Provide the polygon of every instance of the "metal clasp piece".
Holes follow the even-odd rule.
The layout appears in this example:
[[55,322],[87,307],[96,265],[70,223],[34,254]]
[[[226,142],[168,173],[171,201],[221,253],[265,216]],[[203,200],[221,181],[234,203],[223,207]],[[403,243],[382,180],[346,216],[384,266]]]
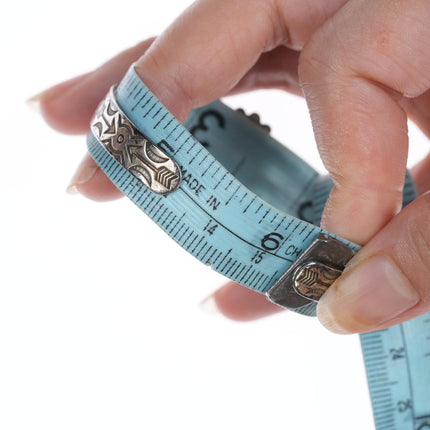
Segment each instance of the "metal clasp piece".
[[324,234],[320,234],[316,240],[304,251],[296,261],[267,292],[267,296],[269,300],[281,306],[294,309],[299,308],[313,302],[317,302],[330,286],[341,274],[348,261],[353,257],[354,251],[349,247],[335,238],[328,236]]
[[159,194],[167,194],[177,189],[181,182],[181,172],[177,162],[141,133],[128,117],[123,113],[115,99],[114,86],[99,106],[91,123],[91,128],[98,141],[103,145],[113,158],[145,185],[153,191]]

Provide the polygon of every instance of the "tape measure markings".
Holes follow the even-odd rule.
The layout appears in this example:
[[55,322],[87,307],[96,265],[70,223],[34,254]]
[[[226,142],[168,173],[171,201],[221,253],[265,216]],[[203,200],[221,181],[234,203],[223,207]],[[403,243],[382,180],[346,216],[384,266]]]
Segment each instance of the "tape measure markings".
[[376,426],[378,430],[401,429],[419,430],[430,429],[430,360],[426,360],[425,356],[430,349],[430,339],[428,335],[430,331],[428,314],[394,327],[372,333],[361,335],[361,343],[368,376],[369,389],[372,402]]
[[[186,127],[198,134],[201,144],[171,116],[143,85],[132,69],[117,89],[118,104],[148,138],[174,156],[184,175],[180,189],[166,196],[156,195],[112,158],[91,132],[88,137],[88,148],[97,162],[119,188],[181,245],[204,263],[234,280],[263,293],[272,285],[310,244],[321,230],[292,216],[297,216],[309,222],[317,223],[333,182],[317,176],[316,172],[288,150],[279,148],[279,144],[255,125],[233,113],[218,102],[193,111],[186,123]],[[360,335],[377,430],[430,430],[430,319],[428,314],[386,330]],[[408,177],[404,189],[405,204],[414,199],[415,189]],[[314,314],[315,306],[305,305],[298,311],[305,314]],[[359,247],[342,240],[356,251]],[[237,174],[238,181],[229,171]]]
[[[270,284],[279,273],[271,271],[270,276],[262,270],[255,269],[252,264],[238,263],[238,258],[232,258],[227,265],[225,261],[233,251],[229,249],[224,252],[217,247],[213,247],[200,256],[203,248],[207,246],[207,236],[200,234],[188,226],[184,219],[187,215],[187,211],[182,212],[180,220],[175,224],[173,229],[169,230],[165,221],[163,225],[162,219],[173,216],[174,212],[165,205],[163,201],[164,197],[160,196],[155,197],[148,189],[132,178],[128,178],[128,182],[122,183],[123,191],[156,222],[164,229],[183,247],[192,252],[206,264],[211,266],[216,270],[235,278],[237,282],[244,283],[248,282],[251,286],[255,286],[264,279],[263,283]],[[106,163],[110,162],[111,156],[99,145],[95,142],[89,142],[90,152],[99,159],[102,167],[106,168],[106,173],[110,176],[114,183],[120,183],[126,179],[125,170],[120,165],[107,167]],[[292,262],[290,258],[278,255],[273,252],[248,241],[232,231],[206,210],[198,204],[199,209],[217,225],[217,229],[222,228],[227,232],[256,250],[288,262]],[[185,190],[180,189],[183,195],[189,199],[193,199]],[[192,249],[193,244],[199,241],[201,249],[196,248]],[[105,152],[102,156],[95,151]],[[235,271],[231,272],[235,265]]]
[[[176,153],[181,147],[180,156],[176,159],[183,174],[183,182],[180,189],[194,207],[198,207],[205,217],[213,222],[212,228],[216,227],[218,236],[222,229],[254,250],[248,250],[248,264],[242,261],[242,267],[238,266],[236,272],[230,272],[230,265],[220,267],[218,261],[224,253],[215,248],[204,263],[213,265],[216,270],[220,269],[232,276],[240,283],[253,282],[258,279],[259,272],[270,276],[266,282],[272,282],[275,276],[283,272],[312,241],[319,231],[317,227],[309,224],[303,226],[301,221],[285,214],[281,214],[241,184],[237,184],[234,190],[234,196],[227,193],[229,187],[237,180],[213,158],[185,129],[181,130],[166,113],[162,113],[162,104],[152,96],[148,90],[140,95],[144,103],[140,106],[150,106],[144,110],[135,111],[135,116],[130,112],[125,113],[136,123],[149,116],[150,112],[155,111],[152,117],[154,124],[147,125],[147,130],[142,130],[154,142],[167,142],[165,148],[170,146]],[[193,240],[200,240],[199,234],[205,231],[205,226],[199,225],[202,213],[193,218],[193,214],[187,214],[185,224],[194,226],[188,232],[188,237],[183,233],[179,238],[176,234],[172,235],[180,244],[190,249],[189,239],[194,235]],[[141,188],[137,187],[133,193],[127,190],[130,198],[144,210],[147,193],[136,201],[135,196],[141,193]],[[190,206],[177,196],[168,196],[171,201],[170,207],[175,213],[180,206]],[[168,210],[154,214],[150,207],[147,213],[159,224]],[[252,267],[261,261],[252,261],[256,250],[261,253],[255,258],[264,257],[265,263],[262,269]],[[268,257],[281,259],[285,262],[281,272],[272,269],[277,266]],[[241,218],[236,215],[241,212],[246,215],[253,210],[255,215],[261,213],[255,226],[255,218]],[[128,93],[128,97],[134,98],[133,92],[139,91],[137,78],[132,90]],[[316,175],[307,168],[304,175],[308,181]],[[243,245],[239,255],[234,255],[232,260],[244,260]],[[253,225],[252,240],[248,238],[250,221]],[[267,220],[280,218],[275,228]],[[271,285],[258,286],[259,291],[265,292]],[[122,90],[120,85],[117,91],[119,100],[121,91],[125,92],[130,86]],[[202,178],[203,171],[209,173],[210,178]],[[193,176],[187,172],[193,164]],[[114,179],[118,185],[122,181],[115,176]],[[255,236],[260,237],[260,243],[255,243]],[[225,191],[220,185],[226,180]],[[155,200],[154,205],[161,205],[160,200]],[[219,219],[228,220],[228,226]],[[287,234],[279,233],[284,227]],[[224,211],[220,204],[224,201]],[[194,190],[190,181],[194,181]],[[201,123],[197,120],[196,127]]]

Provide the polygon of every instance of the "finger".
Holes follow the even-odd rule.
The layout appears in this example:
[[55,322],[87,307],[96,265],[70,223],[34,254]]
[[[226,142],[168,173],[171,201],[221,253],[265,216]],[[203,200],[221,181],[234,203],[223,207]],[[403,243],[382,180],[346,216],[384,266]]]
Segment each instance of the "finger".
[[89,130],[89,122],[98,104],[112,85],[118,83],[126,72],[130,65],[144,54],[154,40],[153,38],[144,41],[133,47],[121,53],[94,71],[70,81],[68,85],[60,84],[50,89],[29,100],[32,102],[38,102],[40,105],[40,110],[44,118],[48,123],[53,128],[64,133],[75,134],[86,134]]
[[268,301],[263,295],[234,282],[229,282],[214,293],[202,302],[202,308],[211,312],[219,312],[224,316],[233,320],[240,321],[249,321],[261,318],[283,311],[284,309]]
[[36,95],[32,97],[27,100],[27,105],[33,110],[41,114],[41,104],[50,99],[59,95],[64,94],[70,89],[75,86],[77,86],[81,83],[88,77],[90,73],[86,73],[60,83],[51,87]]
[[330,20],[318,30],[302,53],[299,66],[299,73],[312,117],[315,134],[322,158],[335,183],[323,216],[323,227],[359,243],[365,243],[400,210],[408,147],[407,126],[407,117],[398,102],[402,97],[418,97],[430,87],[430,76],[426,71],[430,66],[429,44],[430,30],[426,20],[430,19],[430,3],[426,1],[399,1],[383,0],[376,2],[361,0],[351,0]]
[[91,156],[87,153],[81,162],[72,178],[67,188],[67,192],[70,194],[77,194],[79,193],[92,200],[100,202],[105,201],[111,201],[122,197],[123,195],[121,191],[109,180],[105,174],[99,167]]
[[[136,70],[148,85],[177,117],[184,119],[191,108],[213,100],[230,91],[246,74],[263,52],[270,50],[285,42],[290,47],[301,46],[314,28],[322,22],[343,1],[332,0],[327,3],[331,6],[316,9],[310,14],[308,8],[299,7],[295,8],[296,14],[289,14],[289,27],[284,21],[276,2],[263,3],[255,1],[246,5],[246,10],[250,9],[242,24],[242,5],[225,1],[221,4],[208,0],[198,3],[174,23],[166,33],[154,44],[154,48],[137,63]],[[98,102],[111,84],[124,74],[126,66],[135,60],[137,56],[152,43],[148,42],[123,53],[98,70],[78,85],[69,89],[62,98],[55,97],[44,100],[42,111],[48,122],[54,127],[63,131],[76,133],[88,131],[88,121]],[[233,42],[232,33],[237,41],[246,40],[242,50],[235,48],[235,44],[225,44],[228,38]],[[87,182],[74,183],[68,189],[75,191],[82,189]],[[223,54],[222,62],[213,52]],[[256,30],[249,35],[249,24]],[[83,93],[89,91],[86,99],[82,97]],[[95,175],[90,178],[91,182],[99,175]],[[79,170],[74,177],[81,177]],[[187,63],[192,59],[195,64]],[[287,13],[287,7],[281,11]],[[106,75],[106,69],[112,72]],[[247,85],[245,79],[242,85]],[[297,3],[291,0],[291,4]]]
[[331,330],[340,333],[355,333],[382,329],[405,321],[430,311],[430,290],[427,285],[430,274],[430,225],[428,221],[430,214],[430,193],[425,193],[402,211],[357,254],[348,266],[344,273],[328,290],[319,302],[318,315],[322,323]]
[[[115,57],[92,72],[79,76],[50,88],[28,100],[31,106],[42,111],[44,117],[51,126],[62,132],[75,134],[86,133],[89,127],[89,122],[94,111],[93,107],[103,98],[111,85],[117,83],[133,61],[143,55],[152,39],[144,42]],[[298,80],[298,74],[297,70],[299,53],[284,47],[279,47],[270,52],[262,54],[257,62],[232,90],[229,94],[235,94],[262,88],[276,88],[285,90],[301,96],[301,90]],[[73,115],[70,115],[70,106],[74,106]]]
[[[291,0],[280,3],[274,0],[266,3],[255,0],[241,0],[237,2],[206,0],[202,0],[189,8],[152,46],[150,50],[136,63],[136,71],[155,94],[178,119],[184,120],[191,108],[207,103],[229,92],[241,80],[257,61],[261,54],[282,45],[292,48],[301,48],[314,29],[336,10],[345,0],[330,0],[322,5],[310,7],[297,0]],[[88,120],[101,97],[112,83],[111,79],[100,79],[107,66],[89,76],[82,84],[70,89],[62,100],[57,97],[44,100],[42,111],[46,119],[52,126],[65,132],[80,133],[88,130]],[[115,72],[110,76],[116,79],[125,72],[123,64],[133,62],[140,48],[127,51],[109,63]],[[83,103],[82,92],[83,85],[89,92],[89,99]],[[72,184],[69,188],[76,191],[82,188],[84,184]],[[245,77],[243,85],[248,81]]]
[[305,2],[298,0],[271,1],[249,0],[232,1],[228,0],[202,0],[195,3],[178,18],[156,41],[135,66],[136,71],[150,89],[179,120],[184,120],[191,108],[204,105],[230,92],[255,64],[262,53],[270,51],[279,46],[285,46],[292,49],[300,49],[315,29],[340,7],[346,0],[330,0],[323,2]]
[[[263,54],[255,65],[241,80],[231,93],[237,93],[262,88],[280,88],[299,95],[301,91],[298,81],[297,67],[298,63],[298,53],[287,48],[279,47],[269,53]],[[90,156],[85,156],[72,178],[67,191],[72,194],[80,193],[88,198],[98,201],[107,201],[121,197],[121,193],[101,171],[96,172],[97,166]],[[74,78],[79,85],[73,91],[61,91],[63,83],[48,92],[49,96],[54,90],[57,95],[55,110],[52,103],[44,104],[45,112],[49,112],[49,118],[55,117],[64,127],[66,123],[70,127],[76,127],[76,118],[65,116],[62,107],[70,104],[69,97],[79,98],[82,104],[86,102],[91,104],[95,96],[89,93],[85,77]],[[111,64],[107,64],[96,71],[97,76],[103,74],[107,82],[114,82],[119,66],[115,67]],[[90,121],[87,117],[89,110],[81,108],[79,122]],[[66,90],[70,90],[70,85],[67,81]],[[120,57],[111,61],[121,61]]]
[[[175,115],[184,119],[191,107],[207,103],[227,94],[246,74],[257,61],[261,54],[282,45],[299,50],[313,31],[342,5],[348,0],[328,0],[322,5],[310,5],[299,0],[278,1],[272,0],[266,2],[242,0],[236,2],[203,0],[194,4],[180,17],[171,26],[157,41],[153,50],[138,63],[137,70],[148,85]],[[48,92],[50,96],[40,98],[42,113],[49,124],[60,131],[68,133],[85,133],[88,129],[88,122],[97,104],[113,83],[117,83],[125,73],[130,64],[137,60],[152,43],[151,39],[125,51],[91,74],[80,85],[76,85],[60,98],[52,97],[56,93]]]

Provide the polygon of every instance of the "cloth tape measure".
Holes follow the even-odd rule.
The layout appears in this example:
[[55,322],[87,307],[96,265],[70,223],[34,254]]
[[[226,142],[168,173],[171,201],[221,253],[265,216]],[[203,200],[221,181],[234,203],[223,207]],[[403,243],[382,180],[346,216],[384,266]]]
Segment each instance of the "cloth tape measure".
[[[260,124],[257,115],[246,116],[243,111],[234,111],[218,101],[192,111],[183,126],[174,117],[148,89],[131,67],[119,86],[111,91],[97,109],[87,141],[90,154],[116,186],[180,245],[205,264],[242,285],[264,294],[273,302],[302,314],[314,316],[318,299],[342,272],[343,268],[359,247],[318,227],[324,205],[333,184],[328,177],[321,176],[306,163],[270,136],[268,127]],[[360,335],[377,430],[430,430],[430,313],[388,329]],[[407,174],[404,190],[404,204],[410,203],[417,195],[411,178]]]

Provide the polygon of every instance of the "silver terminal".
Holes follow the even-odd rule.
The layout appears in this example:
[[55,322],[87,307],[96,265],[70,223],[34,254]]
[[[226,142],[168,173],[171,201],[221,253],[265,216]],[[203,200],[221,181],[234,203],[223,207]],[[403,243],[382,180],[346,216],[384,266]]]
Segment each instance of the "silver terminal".
[[177,163],[158,146],[145,137],[121,110],[116,101],[113,86],[109,93],[99,106],[91,122],[91,128],[98,141],[103,145],[113,158],[145,185],[157,194],[167,194],[177,189],[181,182],[181,172]]
[[348,246],[336,239],[324,234],[320,234],[316,240],[310,245],[271,288],[266,294],[269,300],[283,307],[295,309],[309,304],[318,301],[321,297],[333,283],[341,274],[348,261],[353,257],[354,251]]

